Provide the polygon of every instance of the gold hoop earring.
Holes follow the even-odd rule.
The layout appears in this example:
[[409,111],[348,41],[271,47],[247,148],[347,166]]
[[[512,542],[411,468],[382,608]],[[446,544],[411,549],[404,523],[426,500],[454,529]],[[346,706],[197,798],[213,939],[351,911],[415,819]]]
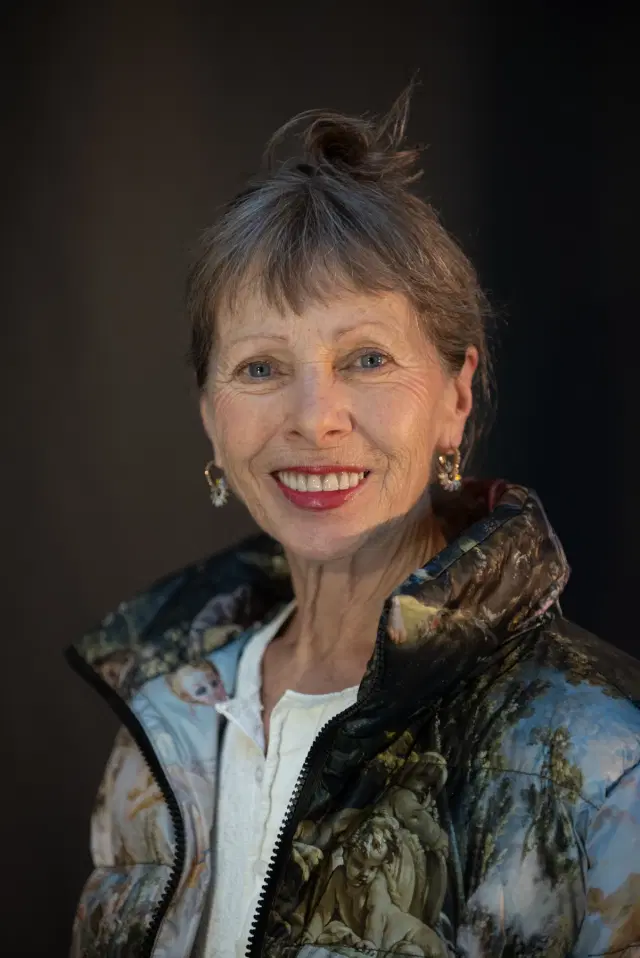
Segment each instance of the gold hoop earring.
[[221,507],[227,502],[229,494],[228,484],[224,476],[217,478],[211,477],[211,469],[215,467],[215,463],[213,459],[205,465],[204,473],[205,477],[209,486],[211,502],[216,507]]
[[457,449],[452,452],[438,456],[438,464],[437,479],[442,488],[446,491],[451,492],[459,490],[461,486],[462,477],[460,473],[461,455],[460,450]]

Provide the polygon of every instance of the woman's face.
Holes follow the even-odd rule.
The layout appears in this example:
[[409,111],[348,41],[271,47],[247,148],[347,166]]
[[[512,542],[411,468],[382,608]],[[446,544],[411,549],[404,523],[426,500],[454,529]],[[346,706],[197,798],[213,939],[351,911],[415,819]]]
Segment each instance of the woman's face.
[[[264,307],[258,298],[248,298],[233,314],[224,313],[218,318],[217,343],[200,406],[204,424],[213,446],[216,464],[223,469],[233,492],[243,501],[260,527],[298,556],[320,561],[343,557],[361,548],[384,524],[397,522],[421,501],[429,482],[434,454],[458,448],[471,406],[471,385],[478,353],[470,347],[461,372],[449,377],[401,294],[341,294],[328,303],[311,305],[300,315]],[[338,507],[320,508],[322,496],[300,490],[291,502],[277,474],[298,467],[332,467],[344,486],[343,471],[369,473]]]

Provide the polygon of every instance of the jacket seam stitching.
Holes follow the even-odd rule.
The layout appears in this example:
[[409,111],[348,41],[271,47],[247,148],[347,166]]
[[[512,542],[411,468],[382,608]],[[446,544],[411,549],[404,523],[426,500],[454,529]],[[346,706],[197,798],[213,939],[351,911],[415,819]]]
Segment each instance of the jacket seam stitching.
[[573,793],[579,796],[584,803],[588,805],[596,811],[598,811],[603,807],[604,803],[597,805],[580,792],[566,785],[561,784],[551,777],[543,775],[539,772],[527,771],[519,769],[505,768],[498,766],[489,765],[484,767],[493,771],[538,778],[539,780],[552,783],[556,788]]

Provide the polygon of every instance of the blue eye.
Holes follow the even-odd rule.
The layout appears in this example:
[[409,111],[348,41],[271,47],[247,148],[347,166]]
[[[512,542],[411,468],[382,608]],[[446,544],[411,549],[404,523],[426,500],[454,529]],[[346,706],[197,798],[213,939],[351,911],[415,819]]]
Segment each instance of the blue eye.
[[373,364],[368,363],[360,368],[369,369],[374,369],[381,368],[386,362],[386,357],[381,353],[376,350],[372,350],[368,352],[360,355],[357,361],[364,359],[368,359],[371,357],[376,357],[382,362],[377,362]]
[[[263,369],[265,368],[270,368],[270,363],[266,361],[255,361],[248,364],[244,369],[248,372],[253,368]],[[249,379],[263,379],[267,376],[261,375],[255,376],[249,375]]]
[[[273,375],[272,363],[266,360],[258,360],[246,364],[241,371],[250,381],[265,381]],[[358,367],[363,370],[381,369],[387,362],[387,357],[382,353],[377,350],[369,350],[356,358],[355,362],[360,363],[363,359],[366,362]]]

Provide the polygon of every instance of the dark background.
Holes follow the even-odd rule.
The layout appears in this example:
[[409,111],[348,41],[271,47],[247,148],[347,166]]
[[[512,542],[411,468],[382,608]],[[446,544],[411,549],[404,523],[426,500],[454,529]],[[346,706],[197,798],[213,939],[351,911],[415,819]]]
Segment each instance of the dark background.
[[253,528],[237,503],[212,511],[202,474],[208,451],[198,420],[195,392],[183,359],[188,338],[181,300],[190,249],[221,203],[256,169],[263,143],[276,127],[298,110],[319,106],[359,112],[385,110],[419,67],[422,86],[414,100],[410,137],[426,144],[424,188],[480,270],[483,283],[503,315],[497,369],[500,394],[497,422],[479,470],[529,484],[540,493],[575,570],[564,601],[564,612],[612,642],[640,656],[636,619],[638,514],[634,459],[638,408],[637,81],[637,15],[608,4],[505,4],[450,0],[382,3],[198,3],[184,0],[17,3],[3,5],[1,67],[3,224],[1,322],[2,726],[0,955],[57,958],[66,954],[73,909],[88,870],[88,814],[117,724],[102,701],[66,668],[62,649],[122,599],[163,573],[234,541]]

